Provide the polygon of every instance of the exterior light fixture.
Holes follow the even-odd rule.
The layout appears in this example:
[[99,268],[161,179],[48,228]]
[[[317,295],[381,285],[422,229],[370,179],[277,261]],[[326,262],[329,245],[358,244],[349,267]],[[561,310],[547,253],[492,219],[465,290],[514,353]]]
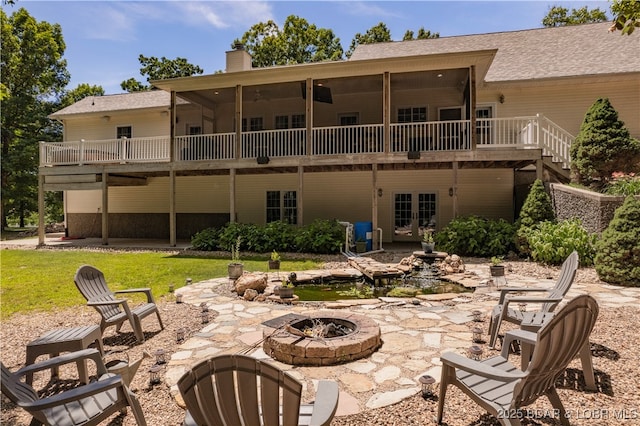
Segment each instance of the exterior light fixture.
[[176,330],[176,343],[180,343],[184,341],[185,340],[186,330],[185,328],[180,328]]
[[192,279],[188,277],[187,277],[185,281],[186,286],[187,285],[191,285],[192,283]]
[[481,328],[477,327],[476,327],[472,329],[473,341],[475,343],[481,343],[482,341],[482,337],[483,331]]
[[148,373],[149,371],[149,384],[151,387],[154,385],[161,383],[161,381],[160,372],[162,368],[161,366],[156,364],[149,368]]
[[435,379],[432,376],[428,375],[424,375],[419,378],[419,381],[421,385],[422,397],[426,399],[427,398],[431,398],[433,395],[433,387],[435,383]]
[[164,349],[160,348],[155,351],[154,354],[156,358],[156,364],[158,364],[158,365],[166,363],[166,353]]
[[482,320],[482,312],[478,310],[474,310],[472,313],[473,317],[473,320],[476,322],[481,322]]
[[473,345],[468,349],[469,357],[473,360],[480,361],[482,358],[483,351],[482,347],[477,345]]
[[183,295],[181,294],[176,294],[176,303],[179,304],[183,303]]

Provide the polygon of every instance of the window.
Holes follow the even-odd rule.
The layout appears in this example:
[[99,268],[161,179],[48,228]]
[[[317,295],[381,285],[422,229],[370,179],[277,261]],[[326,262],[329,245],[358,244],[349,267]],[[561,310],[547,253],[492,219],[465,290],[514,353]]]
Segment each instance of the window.
[[275,129],[288,129],[289,117],[286,115],[280,115],[275,117]]
[[291,128],[305,128],[306,126],[305,114],[295,114],[291,116]]
[[297,224],[297,193],[294,191],[267,191],[266,196],[266,222],[283,221],[290,224]]
[[201,126],[196,126],[188,125],[188,130],[187,128],[188,135],[200,135],[202,134],[202,130]]
[[250,117],[248,123],[249,121],[249,128],[247,128],[247,119],[245,118],[242,119],[242,132],[246,132],[247,130],[252,131],[259,131],[264,129],[263,126],[263,118],[261,117]]
[[357,125],[359,120],[357,119],[359,118],[357,113],[347,113],[345,114],[340,114],[339,117],[339,125],[342,126],[350,126]]
[[116,129],[116,138],[119,139],[124,138],[128,138],[128,139],[132,137],[132,127],[130,126],[118,126]]
[[427,121],[427,106],[422,106],[420,107],[415,107],[399,108],[398,113],[397,122],[400,123],[423,122]]
[[493,106],[480,106],[476,108],[476,125],[477,143],[481,145],[486,144],[492,144],[492,123],[490,119],[493,117]]

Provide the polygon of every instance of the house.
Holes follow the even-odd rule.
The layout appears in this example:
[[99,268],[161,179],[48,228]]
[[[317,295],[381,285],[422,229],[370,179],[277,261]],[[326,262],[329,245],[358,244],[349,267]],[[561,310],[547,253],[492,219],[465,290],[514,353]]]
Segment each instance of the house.
[[64,124],[64,142],[40,143],[40,221],[44,210],[44,191],[64,191],[66,225],[70,236],[101,236],[105,245],[109,237],[162,238],[172,245],[202,229],[232,221],[261,224],[280,219],[300,226],[321,217],[350,222],[371,222],[376,241],[417,241],[429,223],[440,229],[457,216],[475,214],[491,218],[515,219],[524,188],[536,177],[549,181],[566,181],[569,176],[569,148],[590,105],[599,97],[608,97],[635,138],[640,135],[640,33],[627,36],[608,32],[609,22],[586,25],[386,43],[358,46],[350,60],[257,69],[251,69],[251,56],[240,46],[228,52],[226,73],[155,81],[156,91],[86,98],[51,115]]

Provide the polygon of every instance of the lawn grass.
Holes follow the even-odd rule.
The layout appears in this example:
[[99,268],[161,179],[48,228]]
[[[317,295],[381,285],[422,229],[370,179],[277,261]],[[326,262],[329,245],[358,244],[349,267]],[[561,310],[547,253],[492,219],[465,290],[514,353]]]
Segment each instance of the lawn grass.
[[[157,252],[124,252],[68,250],[1,250],[0,255],[0,321],[18,312],[45,311],[85,304],[86,302],[76,288],[73,281],[74,275],[80,265],[89,264],[99,269],[103,272],[111,290],[141,287],[150,287],[156,299],[169,294],[169,284],[174,284],[176,289],[185,285],[185,279],[190,276],[194,283],[208,279],[227,276],[228,258],[216,258]],[[319,267],[319,263],[313,261],[296,260],[281,262],[281,270],[305,270]],[[246,271],[266,271],[268,256],[242,259]]]

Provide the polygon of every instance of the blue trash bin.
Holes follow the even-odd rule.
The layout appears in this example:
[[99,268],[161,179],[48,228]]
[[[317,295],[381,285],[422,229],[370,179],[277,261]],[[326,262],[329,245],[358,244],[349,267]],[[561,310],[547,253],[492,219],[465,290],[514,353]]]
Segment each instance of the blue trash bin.
[[373,246],[373,242],[372,238],[373,234],[372,222],[356,222],[354,225],[355,241],[364,240],[366,241],[366,251],[372,251]]

